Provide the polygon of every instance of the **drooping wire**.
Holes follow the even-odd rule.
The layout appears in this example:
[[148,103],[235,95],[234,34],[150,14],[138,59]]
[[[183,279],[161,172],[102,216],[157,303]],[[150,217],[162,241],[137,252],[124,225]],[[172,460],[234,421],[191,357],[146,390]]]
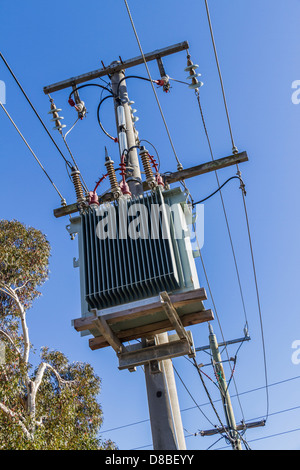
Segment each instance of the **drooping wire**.
[[[126,80],[127,82],[127,79],[134,78],[150,82],[152,82],[152,79],[144,77],[133,75],[128,75],[130,76],[126,76],[121,79],[118,84],[117,89],[116,95],[119,97],[119,92],[122,81]],[[155,84],[155,81],[154,82]]]
[[69,130],[64,134],[64,138],[66,139],[67,135],[73,130],[79,120],[79,118],[76,119],[76,120]]
[[69,96],[69,100],[70,100],[73,94],[80,89],[87,87],[93,86],[98,87],[109,92],[109,93],[113,95],[113,92],[107,87],[105,87],[102,85],[94,83],[89,83],[91,84],[85,84],[77,87],[73,89]]
[[228,182],[234,179],[239,179],[241,183],[241,181],[242,181],[240,177],[236,175],[229,178],[220,186],[219,186],[217,190],[216,190],[208,196],[203,199],[196,202],[193,202],[193,206],[200,204],[204,202],[209,199],[222,189]]
[[34,152],[17,126],[1,101],[0,100],[0,105],[3,110],[13,125],[28,148],[35,159],[46,176],[58,194],[61,200],[61,205],[66,205],[66,201],[65,199],[60,192],[47,172]]
[[161,163],[159,154],[155,146],[149,141],[145,139],[141,139],[140,141],[139,139],[139,143],[145,142],[149,144],[154,150],[156,154],[158,162],[158,170],[160,170],[160,167]]
[[107,137],[108,137],[115,142],[116,142],[119,140],[115,137],[114,137],[107,132],[103,126],[100,119],[100,109],[104,101],[108,99],[113,97],[113,95],[107,95],[107,96],[100,100],[100,102],[97,109],[97,118],[99,125],[101,129]]
[[129,7],[127,0],[124,0],[124,1],[127,11],[136,40],[142,56],[147,72],[153,91],[159,110],[166,130],[169,140],[171,146],[178,166],[178,170],[183,168],[181,163],[180,162],[175,149],[166,121],[165,117],[154,86],[153,82],[142,47],[139,39]]
[[67,160],[50,133],[47,128],[39,114],[33,105],[31,101],[26,93],[10,67],[4,57],[2,53],[0,51],[0,56],[6,66],[26,99],[32,109],[42,125],[44,129],[57,149],[67,165],[71,168],[72,166],[68,160]]

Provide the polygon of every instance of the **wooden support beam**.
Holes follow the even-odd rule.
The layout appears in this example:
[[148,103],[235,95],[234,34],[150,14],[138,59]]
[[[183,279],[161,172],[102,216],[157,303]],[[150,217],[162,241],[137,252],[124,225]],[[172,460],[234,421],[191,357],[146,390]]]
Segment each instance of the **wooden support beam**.
[[188,341],[188,337],[176,310],[173,305],[167,292],[161,292],[160,296],[162,300],[162,306],[173,327],[173,328],[177,333],[180,339],[184,341],[184,339]]
[[239,153],[211,161],[192,167],[185,169],[166,175],[165,180],[168,184],[174,183],[210,172],[225,168],[240,163],[248,161],[248,157],[246,151]]
[[119,370],[132,369],[139,366],[144,365],[152,361],[160,361],[173,358],[191,354],[190,342],[186,340],[179,340],[177,341],[173,341],[152,346],[142,347],[136,350],[130,350],[123,353],[118,356],[119,360]]
[[[231,166],[248,161],[248,157],[246,152],[242,152],[237,154],[215,160],[192,167],[166,175],[165,176],[165,183],[170,184],[175,183],[185,179],[187,179],[201,175],[206,173],[215,171]],[[76,203],[55,209],[54,210],[54,217],[59,218],[79,211],[78,205],[79,204]],[[111,192],[107,192],[98,198],[103,202],[108,202],[113,200],[113,196]],[[144,191],[149,190],[148,184],[144,181],[143,186]]]
[[96,327],[99,331],[99,332],[105,339],[109,345],[113,347],[114,350],[118,353],[122,352],[124,349],[124,347],[119,339],[114,333],[109,326],[103,317],[97,317],[94,321],[94,327]]
[[[172,328],[168,319],[150,324],[121,331],[117,333],[116,332],[117,336],[121,342],[125,342],[162,333],[171,330]],[[184,315],[181,317],[181,321],[184,327],[185,327],[205,322],[212,321],[214,318],[213,312],[210,310],[202,310],[204,311]],[[89,341],[89,345],[92,350],[95,350],[106,347],[110,345],[108,341],[102,336],[98,337],[92,338]]]
[[[111,326],[121,321],[136,319],[145,315],[154,315],[162,310],[162,303],[159,296],[153,298],[153,302],[145,302],[144,304],[135,307],[129,304],[128,308],[124,309],[120,309],[120,307],[115,307],[99,311],[95,310],[96,316],[103,316],[106,322]],[[173,306],[177,309],[207,300],[206,290],[203,287],[186,292],[170,294],[169,299]],[[93,329],[95,315],[90,315],[90,316],[79,318],[72,321],[72,323],[76,331],[80,332]]]
[[113,74],[131,67],[143,64],[144,62],[144,57],[147,62],[173,54],[188,49],[189,45],[187,41],[186,41],[161,49],[148,53],[143,56],[139,56],[131,59],[120,62],[115,62],[107,67],[99,69],[59,82],[44,87],[43,90],[45,94],[49,94],[72,86],[73,85],[78,85],[85,82],[93,80],[97,78]]

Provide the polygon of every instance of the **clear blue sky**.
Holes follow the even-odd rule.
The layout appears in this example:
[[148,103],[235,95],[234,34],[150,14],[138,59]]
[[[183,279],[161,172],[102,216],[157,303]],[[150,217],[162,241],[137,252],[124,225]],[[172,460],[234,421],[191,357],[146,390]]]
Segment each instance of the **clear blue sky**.
[[[292,363],[292,342],[300,339],[299,322],[299,140],[300,106],[292,103],[292,82],[300,79],[299,1],[211,0],[209,4],[237,149],[248,151],[249,161],[240,166],[247,191],[247,202],[260,292],[267,357],[269,385],[300,376],[300,366]],[[29,313],[30,332],[38,360],[39,348],[45,345],[64,352],[71,361],[90,362],[102,380],[101,402],[104,414],[103,431],[149,419],[143,370],[132,373],[118,370],[116,356],[111,349],[90,352],[87,338],[82,338],[71,328],[71,320],[80,316],[79,273],[71,264],[77,254],[77,241],[71,241],[65,228],[69,218],[55,219],[52,210],[60,205],[60,200],[5,115],[0,109],[1,219],[18,219],[45,232],[52,246],[50,279],[43,288],[43,295]],[[139,50],[122,0],[107,2],[52,1],[48,6],[36,0],[19,3],[3,0],[1,4],[1,50],[50,130],[49,101],[42,91],[45,85],[101,67],[101,59],[106,65],[122,56],[123,60],[139,55]],[[203,1],[129,1],[144,53],[188,39],[192,58],[202,74],[201,98],[215,158],[231,155],[231,145]],[[248,392],[265,385],[261,336],[253,275],[243,210],[237,182],[232,181],[223,192],[245,295],[251,341],[243,345],[239,353],[235,376],[240,402],[233,398],[237,421],[264,418],[266,411],[266,391]],[[242,337],[244,320],[229,241],[219,195],[205,203],[205,242],[202,252],[225,339]],[[184,167],[211,160],[194,94],[183,85],[174,83],[169,95],[158,92],[177,153]],[[270,414],[266,427],[248,431],[246,437],[252,449],[299,449],[300,431],[288,432],[299,428],[300,409],[278,413],[299,406],[299,378],[269,387]],[[0,78],[6,85],[6,106],[26,138],[69,203],[74,201],[73,188],[68,178],[64,163],[1,61]],[[81,93],[89,112],[88,117],[76,125],[68,140],[90,189],[104,170],[104,145],[117,160],[117,149],[98,128],[96,110],[99,98],[98,90],[88,89]],[[159,151],[163,171],[175,170],[176,164],[150,85],[133,80],[127,83],[130,97],[134,102],[140,119],[137,125],[141,137],[151,141]],[[150,423],[145,422],[102,434],[116,442],[120,449],[151,448]],[[188,434],[211,428],[178,379],[178,391],[184,427]],[[194,368],[182,357],[173,361],[177,371],[199,405],[207,404],[207,398]],[[194,199],[200,199],[216,189],[215,175],[209,174],[187,182]],[[186,55],[180,53],[164,60],[167,73],[174,78],[185,80]],[[67,90],[52,94],[69,130],[75,120],[74,112],[67,103]],[[187,449],[206,449],[216,441],[216,437],[197,437],[187,437]],[[208,330],[205,324],[192,329],[196,347],[207,344]],[[108,129],[114,132],[112,104],[106,103],[103,118]],[[234,167],[219,172],[221,182],[235,173]],[[216,425],[217,419],[208,405],[201,408]],[[219,400],[217,388],[207,380],[207,385],[214,399]],[[201,285],[207,287],[200,263],[197,261]],[[157,64],[150,64],[152,77],[158,78]],[[146,76],[145,68],[140,66],[133,70],[137,75]],[[197,356],[198,363],[207,361],[208,356],[203,352]],[[219,324],[214,321],[214,329],[221,340]],[[53,133],[62,150],[64,143]],[[236,346],[231,346],[230,354],[235,355]],[[214,448],[226,446],[221,440]],[[222,410],[218,401],[216,405],[222,417]],[[232,383],[229,390],[235,395],[235,389]],[[205,306],[212,308],[210,297]]]

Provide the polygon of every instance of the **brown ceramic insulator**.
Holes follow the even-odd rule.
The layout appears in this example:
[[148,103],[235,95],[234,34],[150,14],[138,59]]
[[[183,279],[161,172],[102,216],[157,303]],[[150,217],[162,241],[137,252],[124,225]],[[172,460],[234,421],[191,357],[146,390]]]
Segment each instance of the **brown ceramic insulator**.
[[77,202],[80,202],[84,200],[84,195],[82,185],[80,178],[80,174],[79,170],[75,170],[75,168],[71,173],[71,175],[73,182],[77,198]]

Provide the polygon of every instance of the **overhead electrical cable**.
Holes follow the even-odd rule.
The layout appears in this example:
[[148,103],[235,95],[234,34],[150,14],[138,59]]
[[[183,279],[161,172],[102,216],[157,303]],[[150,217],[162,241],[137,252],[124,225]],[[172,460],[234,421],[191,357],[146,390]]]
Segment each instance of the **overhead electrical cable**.
[[236,175],[229,178],[220,186],[219,186],[217,190],[216,190],[208,196],[203,199],[196,202],[193,202],[193,206],[200,204],[204,202],[209,199],[222,189],[228,182],[234,179],[239,179],[241,183],[241,179],[240,177]]
[[100,110],[103,103],[105,101],[109,98],[111,98],[114,96],[112,95],[108,95],[101,99],[97,108],[97,117],[98,123],[101,129],[107,137],[108,137],[115,142],[119,141],[118,140],[118,138],[111,135],[106,131],[101,122],[100,115]]
[[0,51],[0,56],[17,84],[32,109],[42,125],[44,129],[57,149],[67,165],[68,165],[70,169],[72,166],[69,161],[68,161],[59,147],[48,130],[42,119],[37,111],[29,98],[23,88],[5,59],[2,53]]
[[[195,227],[195,223],[193,224],[196,241],[198,245],[198,249],[203,270],[210,295],[214,310],[217,320],[223,341],[225,345],[224,349],[226,350],[226,354],[230,367],[232,373],[232,368],[231,366],[229,354],[226,343],[222,327],[216,306],[212,292],[206,269],[203,258]],[[234,378],[233,376],[233,380],[238,400],[238,401],[243,418],[244,420],[244,415],[238,392],[236,383]],[[203,379],[201,375],[199,373],[201,380]]]
[[268,418],[269,412],[269,405],[268,382],[268,373],[267,368],[266,351],[264,333],[264,329],[263,324],[261,307],[259,290],[258,288],[258,284],[255,263],[253,249],[251,235],[250,231],[249,220],[247,211],[245,197],[243,193],[242,195],[246,220],[248,235],[253,270],[255,285],[259,314],[260,324],[262,343],[264,362],[265,377],[266,385],[266,394],[267,404],[266,419]]
[[238,153],[238,151],[234,141],[231,123],[228,109],[223,80],[219,61],[217,51],[213,30],[210,14],[207,0],[204,0],[206,9],[207,17],[209,25],[210,32],[216,63],[218,71],[219,77],[222,93],[224,104],[226,114],[227,118],[230,135],[232,144],[232,149],[233,153]]
[[[148,422],[149,422],[149,418],[147,419],[136,422],[131,423],[120,426],[102,431],[102,433],[106,433],[111,431],[129,427],[143,423]],[[293,380],[300,379],[300,376],[296,376],[291,378],[272,383],[267,386],[270,388],[276,386],[293,381]],[[241,392],[240,391],[240,395],[243,395],[259,391],[264,390],[265,386],[264,384],[263,386]],[[205,406],[210,405],[210,401],[202,404],[195,406],[182,409],[181,412],[189,411],[199,406],[201,407]],[[299,407],[295,407],[290,409],[284,410],[277,412],[271,413],[269,416],[286,412],[287,411],[292,411],[296,409],[300,408],[300,405]],[[253,418],[249,421],[253,421],[256,420],[261,417],[261,416],[257,418]],[[218,399],[214,401],[217,402],[222,400]],[[234,395],[233,394],[232,398],[236,396]]]
[[[133,78],[143,80],[148,82],[152,82],[152,79],[144,77],[133,75],[129,75],[124,77],[119,81],[117,89],[117,96],[119,96],[119,92],[122,81]],[[154,79],[154,83],[156,82]]]
[[73,89],[71,93],[69,95],[69,100],[71,99],[72,95],[80,89],[93,86],[96,87],[98,87],[109,92],[109,93],[113,95],[112,91],[109,88],[105,87],[102,85],[94,83],[89,83],[91,84],[85,84],[77,87]]
[[[71,150],[66,140],[66,135],[65,137],[62,133],[62,137],[66,147],[72,159],[76,169],[79,170],[78,166]],[[80,177],[82,181],[82,183],[86,192],[87,193],[88,193],[88,189],[87,185],[84,180],[80,171]],[[74,128],[74,125],[73,126]]]
[[[244,209],[246,220],[248,236],[250,248],[253,271],[255,284],[259,315],[262,343],[264,362],[264,366],[266,387],[266,418],[268,417],[269,409],[268,382],[268,376],[266,354],[265,342],[260,297],[257,278],[253,248],[252,240],[251,236],[249,220],[246,204],[244,191],[242,189],[242,196]],[[232,145],[233,153],[237,153],[238,151],[235,145],[229,113],[228,108],[223,80],[217,51],[216,44],[214,37],[213,29],[208,4],[208,0],[204,0],[210,32],[219,77],[227,119],[231,140]],[[238,174],[240,175],[239,167],[237,163]]]
[[47,172],[34,152],[17,126],[8,112],[2,102],[0,102],[0,105],[3,110],[11,122],[30,151],[39,165],[42,170],[54,188],[58,194],[60,196],[62,205],[66,205],[66,201],[56,186]]
[[[221,189],[225,185],[220,186],[220,183],[217,171],[214,171],[220,195],[221,202],[228,234],[229,239],[233,258],[235,268],[240,294],[244,315],[245,320],[245,324],[248,330],[249,325],[248,320],[246,307],[244,297],[241,281],[237,260],[234,247],[231,231],[229,224],[226,208]],[[203,126],[207,141],[212,161],[215,160],[213,151],[205,120],[203,111],[200,99],[200,94],[196,90],[196,95]]]
[[[174,370],[176,373],[181,382],[191,398],[194,402],[199,410],[208,421],[213,427],[216,427],[211,421],[204,413],[200,407],[197,403],[188,389],[186,385],[181,377],[178,372],[174,365],[173,366]],[[215,407],[207,390],[207,395],[209,399],[214,411],[221,426],[221,427],[224,431],[226,434],[226,430],[224,424],[223,424],[219,415]],[[230,439],[229,433],[228,436]]]
[[124,0],[124,1],[128,14],[136,40],[142,56],[147,72],[153,91],[159,110],[166,130],[169,140],[171,146],[178,166],[177,168],[178,170],[183,168],[181,163],[180,162],[175,149],[170,133],[160,102],[154,86],[153,82],[147,62],[137,33],[131,13],[129,7],[127,0]]
[[77,122],[79,118],[77,119],[69,131],[64,135],[62,130],[65,126],[60,123],[60,120],[64,118],[60,116],[59,116],[58,112],[62,110],[58,109],[57,109],[53,99],[51,97],[49,93],[48,92],[48,97],[51,104],[50,109],[50,113],[53,113],[53,119],[51,120],[55,122],[55,128],[53,129],[58,130],[58,131],[61,136],[75,166],[74,168],[79,171],[80,177],[82,181],[82,184],[87,194],[88,192],[88,188],[85,182],[79,169],[78,165],[75,160],[74,156],[66,140],[66,135],[73,129]]

